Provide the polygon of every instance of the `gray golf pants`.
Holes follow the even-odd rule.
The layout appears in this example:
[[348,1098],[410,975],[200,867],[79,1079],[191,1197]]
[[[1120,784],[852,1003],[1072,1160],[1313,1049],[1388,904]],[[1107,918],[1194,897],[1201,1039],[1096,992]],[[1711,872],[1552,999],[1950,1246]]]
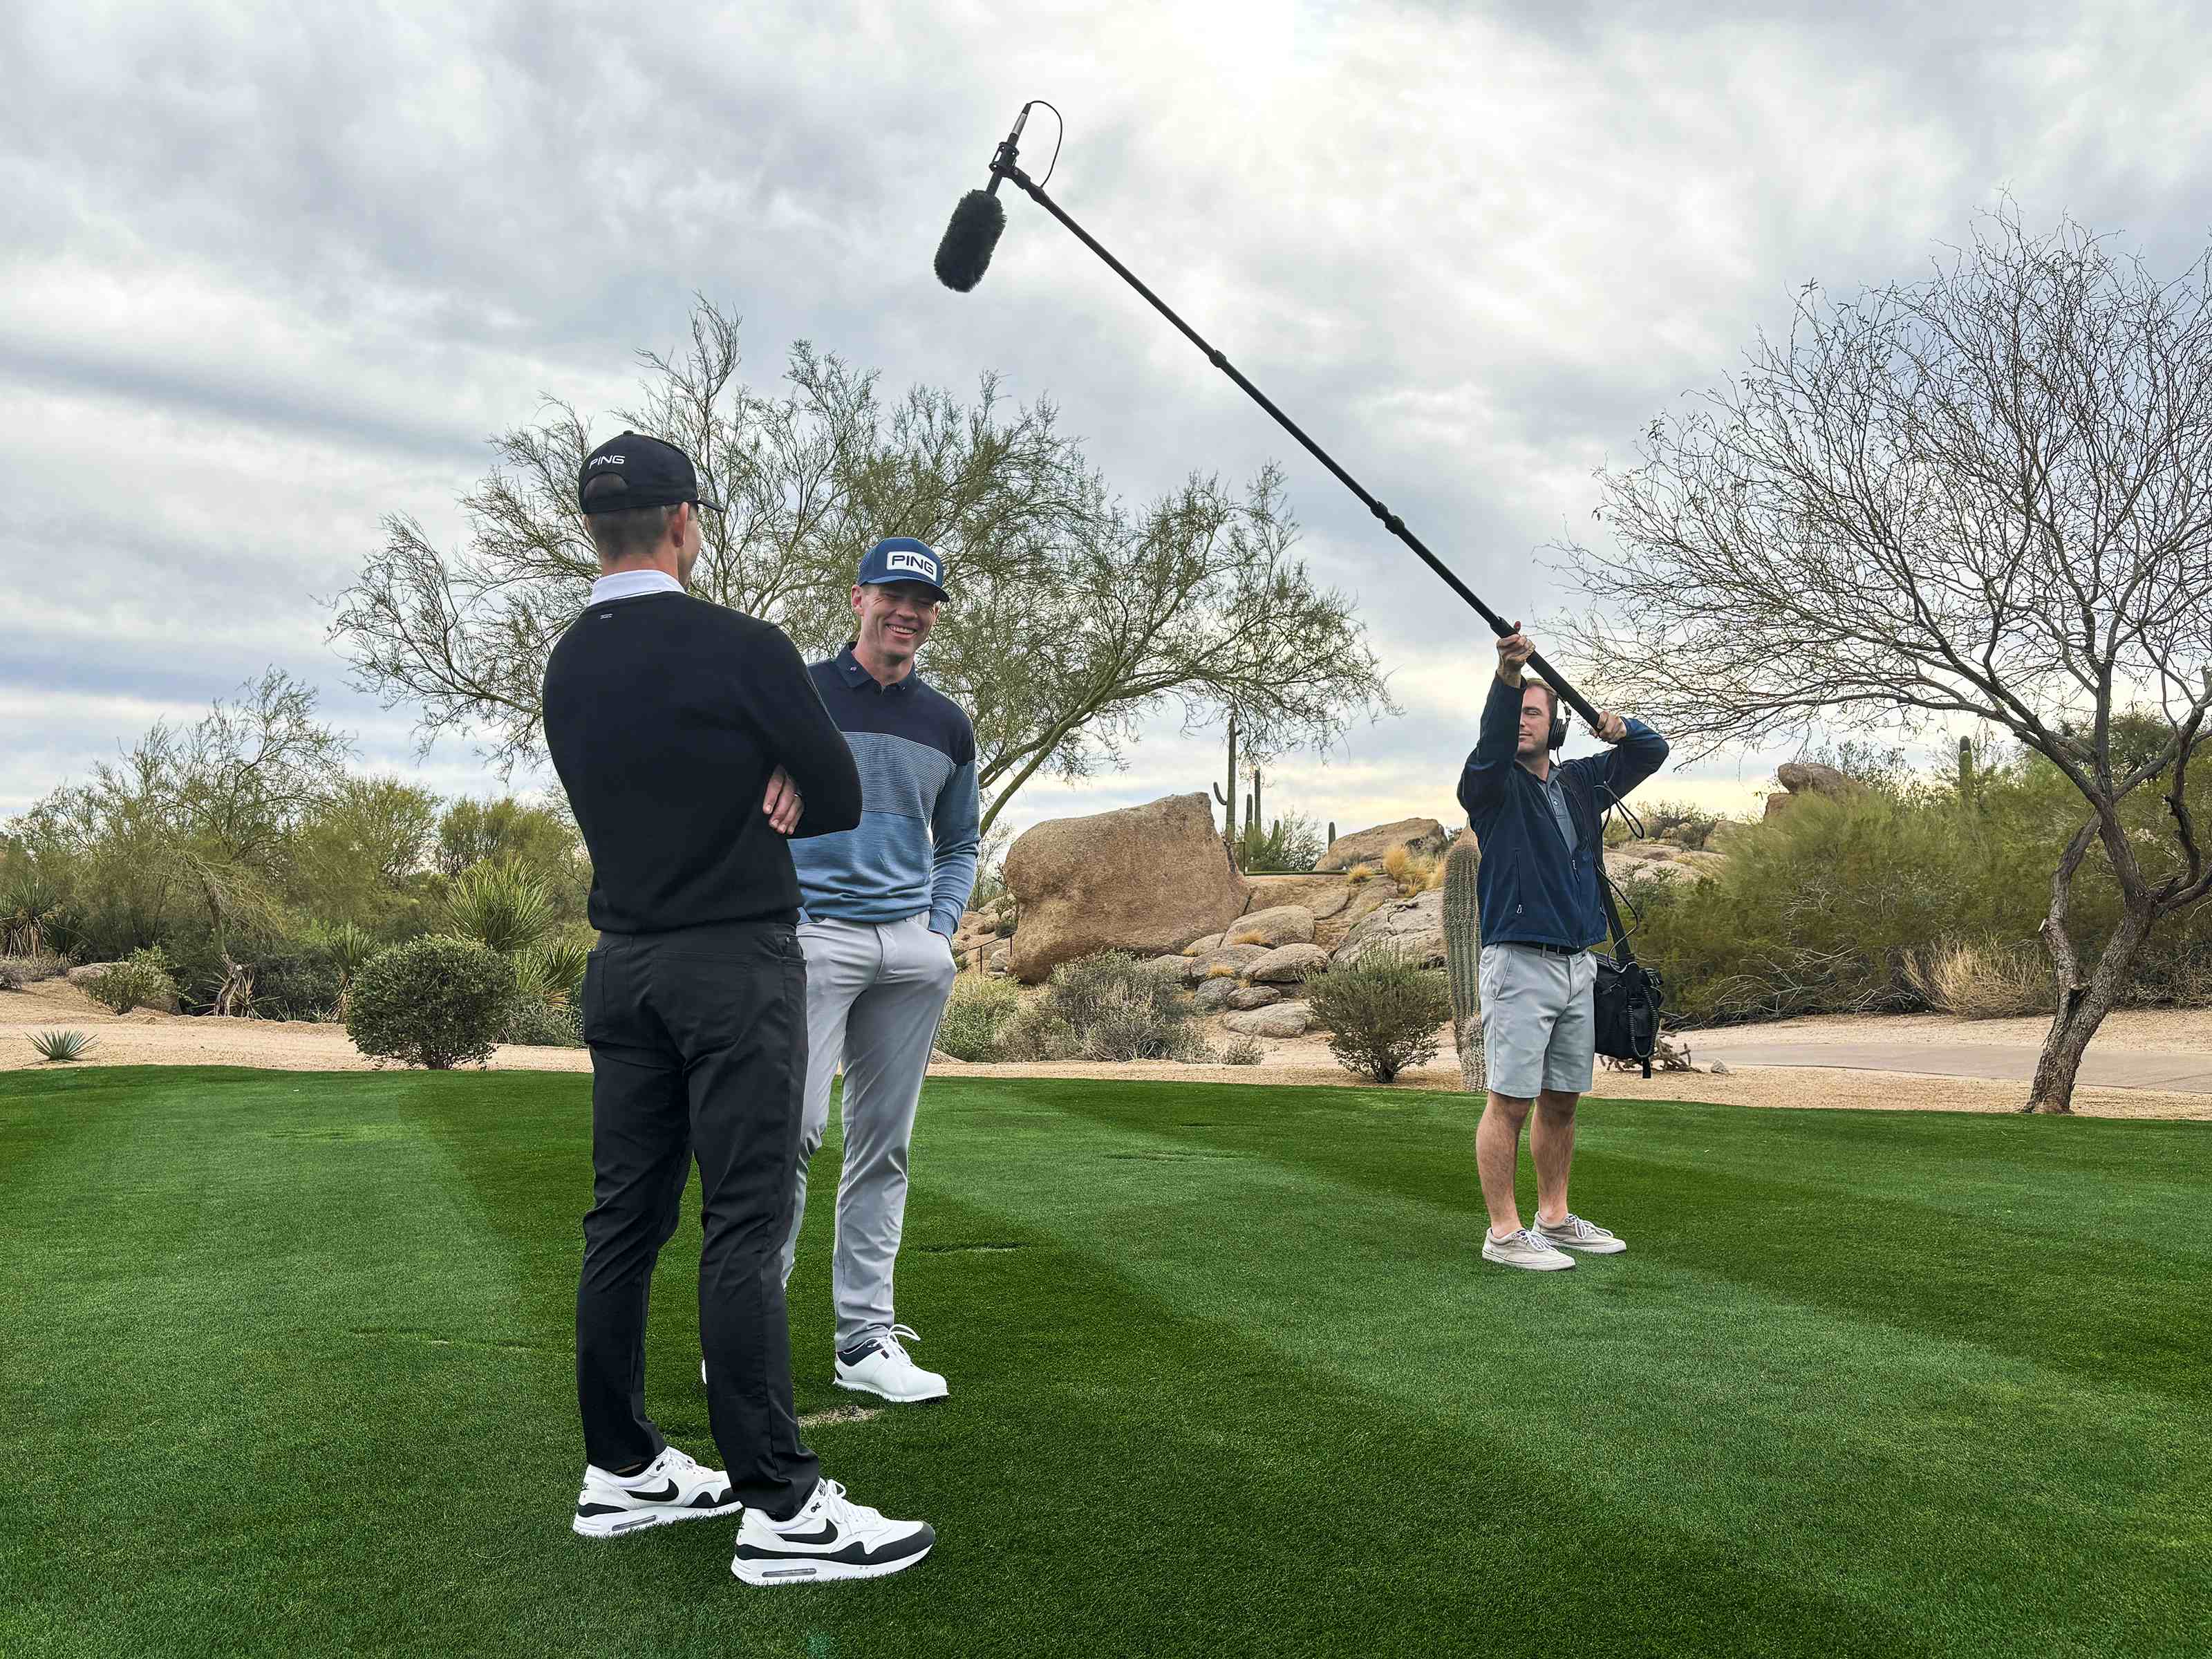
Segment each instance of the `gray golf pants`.
[[948,941],[928,928],[926,915],[873,925],[830,920],[803,921],[797,929],[808,968],[808,1060],[791,1230],[783,1247],[782,1269],[787,1285],[805,1210],[809,1164],[825,1136],[833,1076],[842,1061],[843,1165],[837,1198],[833,1285],[838,1346],[849,1347],[869,1334],[887,1332],[894,1322],[893,1271],[901,1237],[907,1191],[908,1152],[923,1078],[938,1025],[957,970]]

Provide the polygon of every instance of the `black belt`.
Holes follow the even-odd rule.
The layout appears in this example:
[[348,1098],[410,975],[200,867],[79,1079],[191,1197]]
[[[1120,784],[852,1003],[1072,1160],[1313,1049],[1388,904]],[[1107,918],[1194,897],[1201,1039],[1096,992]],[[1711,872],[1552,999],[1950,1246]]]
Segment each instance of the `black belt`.
[[1584,954],[1584,951],[1580,948],[1557,945],[1547,943],[1513,941],[1516,946],[1557,957],[1571,957]]

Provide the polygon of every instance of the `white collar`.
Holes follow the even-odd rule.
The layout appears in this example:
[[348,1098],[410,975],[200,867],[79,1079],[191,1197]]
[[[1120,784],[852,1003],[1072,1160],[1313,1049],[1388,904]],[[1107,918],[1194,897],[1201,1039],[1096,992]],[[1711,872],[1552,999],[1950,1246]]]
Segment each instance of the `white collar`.
[[594,580],[589,603],[595,604],[604,601],[629,599],[658,592],[682,592],[684,589],[675,578],[659,569],[625,571],[603,575]]

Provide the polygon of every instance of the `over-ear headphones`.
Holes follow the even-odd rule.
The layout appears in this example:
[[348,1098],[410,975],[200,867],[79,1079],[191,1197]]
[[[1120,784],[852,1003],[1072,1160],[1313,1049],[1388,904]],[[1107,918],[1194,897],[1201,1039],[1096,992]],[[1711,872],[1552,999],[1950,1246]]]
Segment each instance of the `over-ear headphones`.
[[[1552,718],[1548,733],[1547,750],[1556,751],[1563,748],[1569,733],[1569,721],[1563,710],[1556,689],[1547,687],[1551,693]],[[1539,680],[1534,684],[1544,684]]]

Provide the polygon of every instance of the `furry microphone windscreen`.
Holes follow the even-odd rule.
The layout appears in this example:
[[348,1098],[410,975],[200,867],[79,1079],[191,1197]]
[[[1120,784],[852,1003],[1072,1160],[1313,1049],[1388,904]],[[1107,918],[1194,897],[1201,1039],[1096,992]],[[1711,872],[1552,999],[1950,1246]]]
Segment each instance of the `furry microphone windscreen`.
[[935,256],[934,270],[942,283],[951,289],[963,293],[972,290],[982,277],[1006,222],[1006,209],[994,195],[982,190],[971,190],[963,197],[954,211]]

